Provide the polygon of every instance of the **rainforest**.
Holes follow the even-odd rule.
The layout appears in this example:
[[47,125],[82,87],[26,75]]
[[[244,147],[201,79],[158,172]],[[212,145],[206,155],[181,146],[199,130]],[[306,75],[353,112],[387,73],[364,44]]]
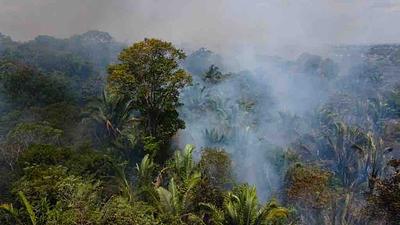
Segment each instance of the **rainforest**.
[[9,225],[365,225],[400,225],[400,29],[391,25],[399,18],[400,4],[395,1],[298,1],[188,1],[172,0],[124,1],[0,0],[0,129],[0,224]]

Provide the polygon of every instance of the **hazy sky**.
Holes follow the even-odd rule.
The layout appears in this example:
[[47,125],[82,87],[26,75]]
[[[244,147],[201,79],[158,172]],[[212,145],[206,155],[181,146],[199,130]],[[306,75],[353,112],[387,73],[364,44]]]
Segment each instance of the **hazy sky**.
[[228,46],[252,45],[256,48],[280,47],[295,45],[313,45],[347,43],[367,43],[400,42],[400,0],[243,0],[0,0],[0,32],[9,35],[18,40],[26,40],[34,38],[37,34],[45,34],[64,37],[94,29],[110,32],[117,40],[130,42],[149,37],[163,38],[177,43],[195,46],[204,46],[214,49],[224,48]]

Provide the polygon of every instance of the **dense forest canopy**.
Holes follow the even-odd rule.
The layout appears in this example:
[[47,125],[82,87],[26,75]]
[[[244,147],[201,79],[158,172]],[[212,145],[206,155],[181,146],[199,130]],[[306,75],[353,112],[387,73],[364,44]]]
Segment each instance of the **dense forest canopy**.
[[204,48],[191,52],[185,52],[167,41],[150,38],[128,45],[117,42],[107,33],[96,30],[64,39],[41,35],[28,42],[20,42],[0,33],[0,224],[42,225],[61,224],[122,225],[169,224],[244,225],[313,224],[348,225],[375,224],[400,224],[400,149],[400,45],[384,45],[334,46],[324,55],[304,53],[291,60],[276,56],[258,56],[256,69],[236,70],[230,68],[229,58]]

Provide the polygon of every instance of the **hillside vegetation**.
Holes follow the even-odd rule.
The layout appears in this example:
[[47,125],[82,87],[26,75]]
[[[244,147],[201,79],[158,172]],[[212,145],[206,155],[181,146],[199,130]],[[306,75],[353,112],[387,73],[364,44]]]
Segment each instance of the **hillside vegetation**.
[[294,60],[261,56],[256,60],[260,67],[232,72],[222,56],[203,48],[188,54],[169,42],[157,39],[145,39],[129,46],[117,42],[107,33],[96,30],[64,39],[41,35],[29,42],[17,42],[0,33],[0,224],[37,225],[181,225],[185,224],[220,225],[275,225],[294,224],[321,225],[400,224],[400,96],[400,45],[336,46],[325,56],[304,53]]

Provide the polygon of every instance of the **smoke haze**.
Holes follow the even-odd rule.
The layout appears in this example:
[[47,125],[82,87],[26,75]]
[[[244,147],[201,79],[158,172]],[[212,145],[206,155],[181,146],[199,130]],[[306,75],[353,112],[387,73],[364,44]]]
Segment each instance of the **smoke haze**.
[[7,34],[18,40],[26,40],[31,39],[40,34],[46,34],[59,37],[67,37],[74,34],[96,29],[109,32],[120,41],[129,42],[140,40],[146,37],[155,37],[172,41],[178,45],[194,49],[200,47],[206,47],[218,52],[229,51],[240,51],[244,48],[265,52],[277,49],[284,53],[291,53],[293,47],[306,47],[310,48],[327,44],[356,44],[398,42],[400,38],[400,29],[391,29],[394,25],[393,21],[400,21],[400,2],[393,0],[368,0],[364,1],[326,0],[321,1],[301,0],[296,1],[284,0],[255,0],[251,1],[239,0],[232,1],[224,0],[205,0],[199,1],[189,0],[116,0],[112,1],[106,0],[0,0],[0,32]]
[[[237,174],[244,180],[257,185],[264,199],[277,188],[281,178],[273,166],[274,160],[269,152],[275,151],[275,146],[285,148],[289,141],[282,138],[277,132],[286,127],[275,122],[282,111],[292,114],[304,114],[315,109],[328,98],[329,90],[318,78],[295,77],[297,70],[302,75],[308,75],[306,71],[285,67],[266,65],[263,55],[282,55],[292,59],[291,64],[302,64],[295,60],[301,52],[308,51],[325,56],[330,54],[330,46],[344,44],[364,44],[400,42],[400,29],[394,29],[395,22],[400,21],[400,1],[368,0],[363,1],[329,0],[263,0],[246,1],[242,0],[164,0],[70,0],[66,1],[46,0],[0,0],[0,32],[9,35],[18,40],[29,40],[40,34],[45,34],[60,37],[66,37],[91,30],[100,30],[110,32],[117,40],[129,43],[151,37],[164,39],[189,50],[205,47],[223,55],[225,72],[251,71],[246,73],[246,80],[241,76],[231,78],[222,84],[211,85],[204,91],[203,86],[208,86],[198,78],[196,85],[183,94],[183,101],[186,107],[181,111],[188,128],[180,134],[183,144],[190,143],[196,144],[199,148],[209,146],[205,132],[215,132],[212,138],[219,139],[218,135],[229,130],[227,136],[232,137],[214,146],[226,148],[235,160],[242,160],[243,164]],[[205,105],[214,104],[221,114],[210,112],[199,115],[194,111],[199,102]],[[258,100],[251,114],[239,108],[238,102],[247,101],[246,97]],[[324,58],[317,59],[319,65],[325,63]],[[335,73],[345,74],[343,68]],[[315,59],[314,55],[307,58]]]

